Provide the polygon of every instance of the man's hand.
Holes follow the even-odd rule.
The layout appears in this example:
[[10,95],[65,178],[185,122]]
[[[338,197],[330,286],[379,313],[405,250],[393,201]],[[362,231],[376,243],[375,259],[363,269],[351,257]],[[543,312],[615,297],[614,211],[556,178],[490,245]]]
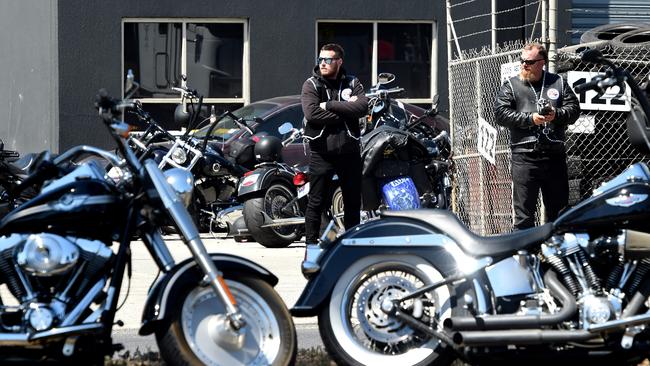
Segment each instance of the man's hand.
[[321,102],[319,105],[321,109],[326,110],[326,102]]
[[555,118],[556,116],[556,112],[554,107],[550,114],[545,115],[541,115],[537,113],[533,113],[533,121],[534,125],[541,125],[545,123],[552,122]]

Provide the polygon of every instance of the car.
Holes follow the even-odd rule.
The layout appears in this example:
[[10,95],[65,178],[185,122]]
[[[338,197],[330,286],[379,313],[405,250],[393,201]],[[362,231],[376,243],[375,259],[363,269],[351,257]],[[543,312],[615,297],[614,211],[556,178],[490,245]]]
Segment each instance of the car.
[[[248,125],[257,134],[264,133],[282,138],[277,128],[286,122],[290,122],[294,128],[299,129],[303,127],[303,113],[299,95],[292,95],[288,96],[280,96],[251,103],[232,112],[238,118],[252,119],[257,117],[257,121]],[[221,119],[211,133],[212,144],[218,146],[227,156],[233,143],[248,135],[248,133],[237,125],[232,118],[227,116]],[[283,161],[290,165],[307,165],[309,160],[309,148],[301,141],[295,141],[284,148],[282,154]],[[427,117],[426,122],[436,129],[449,131],[449,121],[441,116]],[[426,110],[413,104],[404,103],[407,112],[417,117],[422,115]],[[195,136],[202,137],[207,133],[207,126],[195,132]]]

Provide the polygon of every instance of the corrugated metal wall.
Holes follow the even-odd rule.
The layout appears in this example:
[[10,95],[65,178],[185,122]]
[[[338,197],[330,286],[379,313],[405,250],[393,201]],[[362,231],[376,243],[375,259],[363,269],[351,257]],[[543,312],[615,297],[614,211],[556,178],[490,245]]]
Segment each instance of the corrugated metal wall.
[[574,44],[578,44],[581,34],[585,31],[600,25],[616,23],[625,23],[650,22],[650,0],[572,0],[572,8],[569,10],[572,14],[572,20],[571,39]]

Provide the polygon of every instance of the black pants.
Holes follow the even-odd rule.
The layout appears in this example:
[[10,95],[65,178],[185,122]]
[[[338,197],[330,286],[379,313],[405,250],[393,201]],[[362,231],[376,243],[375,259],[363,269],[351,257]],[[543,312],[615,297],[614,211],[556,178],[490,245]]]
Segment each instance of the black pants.
[[305,229],[306,243],[316,243],[320,235],[321,214],[326,211],[331,203],[331,195],[334,190],[335,184],[332,179],[335,173],[342,190],[344,209],[344,226],[348,229],[360,223],[361,189],[361,159],[359,153],[335,155],[323,154],[312,151],[309,168],[309,176],[310,188],[305,216]]
[[533,227],[535,223],[535,214],[539,192],[541,189],[546,215],[546,223],[555,220],[562,209],[568,205],[568,198],[569,194],[567,165],[565,153],[556,153],[550,154],[535,152],[528,153],[513,153],[511,169],[513,180],[513,201],[515,217],[514,227],[518,230]]

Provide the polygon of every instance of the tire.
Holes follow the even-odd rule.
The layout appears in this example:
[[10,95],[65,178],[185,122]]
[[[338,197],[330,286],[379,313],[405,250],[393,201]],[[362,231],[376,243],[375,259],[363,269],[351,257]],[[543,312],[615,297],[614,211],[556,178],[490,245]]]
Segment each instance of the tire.
[[610,44],[616,48],[634,48],[638,47],[642,49],[646,49],[650,44],[650,26],[646,26],[648,27],[638,29],[621,34],[611,40]]
[[[361,259],[348,268],[338,279],[328,303],[324,306],[318,318],[320,331],[323,342],[330,355],[338,365],[449,365],[455,358],[452,349],[438,340],[416,332],[398,320],[384,314],[377,306],[381,303],[382,297],[399,298],[422,286],[442,280],[443,276],[429,263],[418,257],[405,255],[397,256],[372,256]],[[436,304],[443,304],[443,308],[425,307],[425,313],[436,319],[438,329],[442,329],[442,321],[451,315],[451,297],[448,287],[439,287],[429,297]],[[354,327],[352,318],[364,309],[363,313],[356,317],[359,327]],[[369,344],[375,348],[370,350]],[[401,343],[405,339],[407,343]]]
[[340,187],[337,187],[332,196],[332,200],[331,211],[332,217],[335,221],[336,225],[340,228],[344,228],[344,222],[343,218],[344,212],[344,205],[342,191]]
[[249,233],[253,238],[257,242],[265,247],[274,248],[286,247],[295,241],[299,240],[302,235],[302,229],[301,225],[295,225],[279,227],[261,227],[264,223],[261,212],[265,212],[272,219],[292,217],[300,217],[302,214],[296,201],[292,210],[294,215],[286,215],[279,211],[295,196],[294,192],[282,184],[272,184],[266,191],[263,197],[252,198],[244,202],[243,214]]
[[628,32],[636,30],[649,25],[648,24],[640,23],[620,23],[618,24],[608,24],[599,26],[588,30],[581,35],[580,40],[581,43],[587,43],[591,42],[600,41],[612,40],[618,36]]
[[[225,314],[225,307],[217,299],[212,288],[208,286],[188,286],[183,292],[173,295],[178,299],[169,311],[173,315],[167,328],[155,333],[161,356],[166,364],[179,366],[208,364],[212,365],[241,364],[239,365],[259,364],[283,366],[293,364],[297,353],[297,345],[295,329],[292,319],[284,303],[272,287],[264,281],[246,274],[238,273],[230,273],[226,278],[226,282],[235,299],[247,325],[247,330],[243,348],[235,351],[219,346],[208,333],[210,314]],[[198,313],[197,318],[191,316]]]

